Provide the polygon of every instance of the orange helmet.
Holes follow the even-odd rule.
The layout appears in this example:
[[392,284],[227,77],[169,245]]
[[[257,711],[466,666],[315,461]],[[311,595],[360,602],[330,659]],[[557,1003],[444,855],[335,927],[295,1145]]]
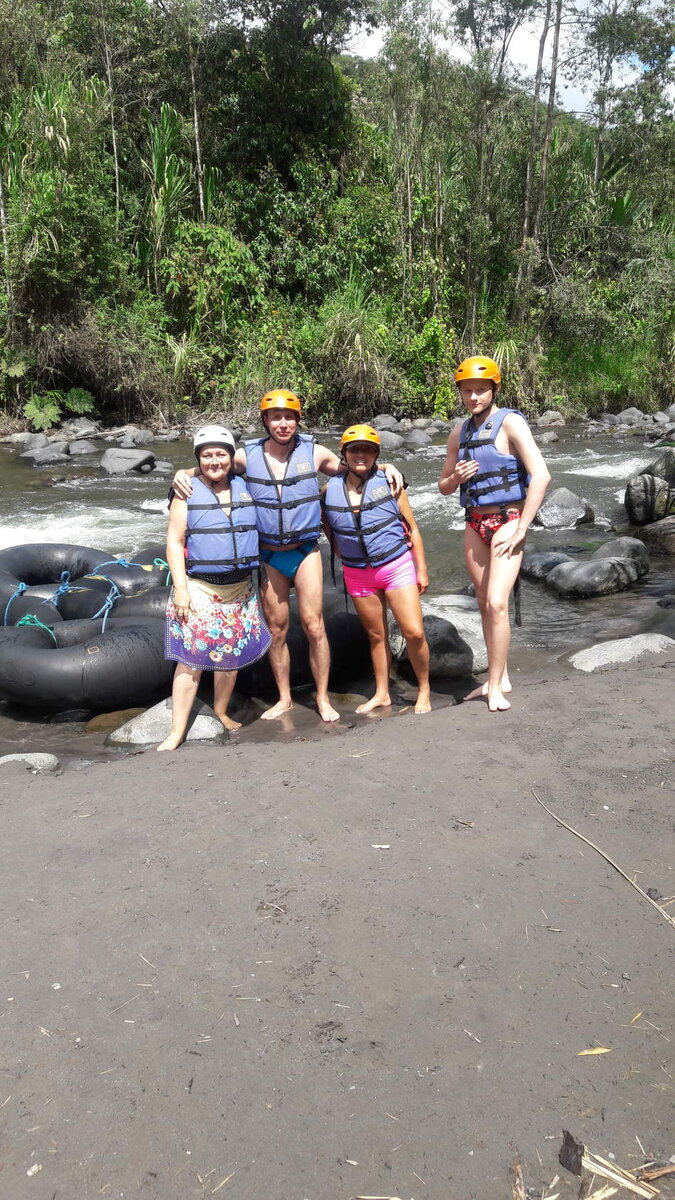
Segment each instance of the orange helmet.
[[299,399],[292,391],[285,389],[274,389],[267,393],[262,399],[260,405],[260,412],[262,413],[274,409],[286,409],[291,410],[296,413],[299,419],[301,412],[301,403]]
[[492,359],[482,355],[477,355],[466,359],[460,363],[455,374],[455,382],[458,383],[464,380],[475,379],[489,379],[498,385],[501,381],[501,375],[499,365]]
[[381,440],[379,434],[372,426],[365,424],[357,424],[349,427],[343,432],[340,442],[341,449],[350,444],[361,443],[369,443],[379,448],[381,444]]

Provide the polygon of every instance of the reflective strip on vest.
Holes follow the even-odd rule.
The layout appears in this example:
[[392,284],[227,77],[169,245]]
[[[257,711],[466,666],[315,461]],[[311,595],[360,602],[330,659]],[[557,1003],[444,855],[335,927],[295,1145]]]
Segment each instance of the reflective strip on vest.
[[398,505],[391,492],[384,473],[378,469],[365,483],[360,506],[354,507],[349,497],[345,476],[336,476],[330,480],[324,493],[322,507],[334,538],[334,544],[344,565],[359,568],[379,566],[400,557],[408,547],[408,538]]
[[259,565],[259,546],[254,504],[243,480],[235,476],[230,481],[231,502],[229,512],[220,504],[216,495],[200,478],[194,478],[192,492],[187,501],[187,573],[227,574],[238,569],[253,569]]
[[515,456],[500,452],[496,446],[497,437],[506,416],[515,413],[525,419],[522,413],[513,409],[500,409],[476,429],[471,418],[465,421],[461,427],[459,443],[459,458],[465,461],[475,460],[480,465],[476,475],[460,487],[460,504],[466,508],[513,503],[525,499],[529,477],[522,461]]
[[321,512],[319,488],[314,460],[314,439],[308,435],[297,434],[294,448],[287,461],[283,477],[277,479],[273,475],[263,448],[266,437],[246,443],[246,483],[255,505],[257,527],[261,543],[279,547],[319,538],[321,531]]

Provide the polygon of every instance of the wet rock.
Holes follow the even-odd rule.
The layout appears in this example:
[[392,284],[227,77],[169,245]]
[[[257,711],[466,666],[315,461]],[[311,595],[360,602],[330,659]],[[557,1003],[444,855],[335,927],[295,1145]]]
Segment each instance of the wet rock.
[[611,594],[625,589],[637,580],[642,573],[638,562],[631,558],[610,557],[579,562],[563,563],[553,569],[546,578],[546,585],[561,596],[583,598]]
[[670,488],[667,480],[649,473],[643,473],[633,477],[628,481],[624,498],[624,504],[629,519],[632,525],[639,526],[650,524],[665,517],[668,511],[670,498]]
[[39,450],[48,447],[50,443],[48,438],[45,433],[30,433],[23,443],[25,450]]
[[537,418],[536,425],[539,427],[548,427],[552,426],[561,427],[565,425],[565,420],[562,414],[556,410],[547,410],[542,415]]
[[561,551],[530,551],[526,550],[524,554],[521,569],[522,574],[528,579],[545,580],[553,569],[563,563],[570,563],[579,561]]
[[380,431],[387,431],[398,434],[401,430],[401,423],[394,417],[390,414],[378,414],[371,422],[374,428]]
[[17,446],[24,445],[34,436],[30,431],[21,431],[12,434],[5,438],[0,439],[4,443]]
[[610,558],[629,559],[637,563],[640,578],[649,572],[649,554],[643,542],[636,538],[622,536],[610,540],[595,550],[591,557],[592,560],[601,560]]
[[86,728],[87,732],[110,733],[146,711],[145,709],[138,707],[106,713],[101,713],[90,719],[87,723]]
[[636,407],[630,407],[617,414],[617,423],[629,426],[645,422],[648,416]]
[[404,438],[398,434],[385,429],[379,431],[380,435],[381,445],[382,450],[393,451],[400,449],[404,443]]
[[48,772],[56,770],[60,765],[57,757],[51,754],[45,753],[17,753],[0,757],[0,766],[7,765],[13,763],[18,763],[35,772]]
[[537,443],[542,446],[552,444],[559,441],[559,435],[552,431],[549,432],[537,433],[534,436]]
[[71,442],[68,447],[68,451],[71,456],[79,456],[94,453],[97,451],[97,447],[92,441],[85,439],[79,439],[79,440]]
[[[480,615],[476,601],[469,597],[446,595],[422,601],[425,631],[430,651],[430,678],[462,677],[487,669],[487,657]],[[390,641],[393,656],[397,662],[407,661],[406,642],[391,616],[389,620]]]
[[593,510],[588,502],[565,487],[561,487],[556,489],[546,497],[533,523],[538,526],[555,529],[574,528],[585,523],[593,522],[594,518]]
[[[111,732],[106,739],[106,744],[117,746],[133,746],[158,744],[168,736],[171,726],[172,707],[170,698],[152,707]],[[228,737],[227,732],[210,707],[198,699],[192,709],[186,740],[219,743],[225,742]]]
[[607,426],[615,426],[619,424],[618,417],[614,414],[607,413],[603,413],[600,419],[603,424]]
[[568,660],[575,669],[586,672],[591,672],[609,666],[613,666],[635,661],[654,654],[664,654],[675,650],[675,640],[662,634],[649,633],[602,643],[573,654]]
[[146,473],[153,470],[155,465],[155,457],[151,452],[138,449],[110,448],[104,452],[100,464],[101,469],[108,475],[121,474],[132,471]]
[[665,479],[671,488],[675,488],[675,450],[669,447],[665,447],[645,470],[642,474],[647,474],[659,478]]
[[675,555],[675,514],[654,523],[643,527],[640,531],[640,537],[645,543],[651,552],[658,555]]
[[431,436],[423,430],[417,428],[413,428],[405,435],[404,442],[404,448],[414,450],[427,445],[431,444],[432,440]]
[[43,450],[33,451],[29,451],[21,455],[22,458],[26,458],[32,461],[33,467],[37,468],[54,463],[69,461],[69,455],[66,453],[67,447],[65,443],[59,443],[64,449],[47,448]]

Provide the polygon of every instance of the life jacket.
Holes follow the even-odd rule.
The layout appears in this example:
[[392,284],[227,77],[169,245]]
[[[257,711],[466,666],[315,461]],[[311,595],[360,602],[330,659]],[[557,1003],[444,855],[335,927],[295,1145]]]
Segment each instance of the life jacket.
[[254,503],[243,479],[235,476],[230,479],[231,500],[229,514],[209,487],[198,477],[193,478],[192,493],[188,499],[186,559],[187,574],[226,574],[235,570],[252,570],[259,565],[259,546]]
[[304,434],[296,434],[295,445],[287,461],[284,476],[278,479],[273,475],[263,449],[266,438],[246,442],[246,482],[255,504],[257,527],[261,543],[272,546],[281,547],[318,538],[321,532],[320,493],[314,461],[314,438]]
[[350,500],[344,475],[331,478],[323,495],[322,506],[333,536],[334,544],[344,565],[357,568],[380,566],[401,556],[409,546],[409,536],[397,503],[392,495],[383,470],[378,470],[365,482],[360,507],[355,508]]
[[497,437],[506,416],[514,412],[525,419],[518,410],[503,407],[475,429],[472,417],[465,421],[461,427],[459,443],[459,458],[466,461],[475,460],[479,465],[479,471],[473,477],[460,487],[460,504],[466,508],[513,503],[526,498],[529,476],[522,461],[515,456],[500,452],[496,446]]

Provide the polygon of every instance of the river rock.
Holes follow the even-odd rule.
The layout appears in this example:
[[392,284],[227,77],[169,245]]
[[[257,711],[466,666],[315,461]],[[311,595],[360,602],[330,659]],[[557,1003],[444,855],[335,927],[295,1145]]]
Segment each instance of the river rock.
[[67,420],[60,426],[60,433],[67,438],[72,438],[91,437],[97,434],[100,430],[100,424],[86,417],[80,417]]
[[27,458],[32,461],[33,466],[37,468],[54,463],[68,461],[67,446],[65,443],[59,443],[53,447],[49,447],[42,450],[33,451],[29,451],[21,455],[22,458]]
[[401,424],[392,414],[378,414],[371,422],[372,426],[379,431],[388,431],[394,433],[399,433],[401,429]]
[[630,407],[617,414],[617,423],[621,425],[625,425],[629,426],[644,423],[647,419],[647,415],[636,407]]
[[417,428],[413,428],[405,434],[404,443],[404,448],[411,450],[415,450],[421,447],[431,444],[432,440],[431,436],[423,430]]
[[[464,677],[487,669],[487,654],[483,636],[481,619],[476,601],[469,597],[451,594],[422,600],[425,631],[430,651],[430,678]],[[390,642],[393,656],[397,662],[407,661],[406,642],[391,615],[389,620]]]
[[537,443],[542,446],[552,444],[559,441],[559,435],[552,431],[534,434],[534,436]]
[[391,451],[395,451],[401,448],[404,443],[404,438],[398,434],[387,429],[383,429],[378,431],[380,435],[380,441],[382,450]]
[[651,654],[662,654],[675,650],[675,640],[659,633],[649,633],[602,643],[578,652],[569,657],[569,662],[575,669],[586,672],[591,672],[605,667],[618,665],[634,661]]
[[671,488],[675,488],[675,450],[669,447],[664,447],[656,458],[645,470],[642,474],[648,474],[658,478],[665,479]]
[[646,544],[651,552],[658,555],[675,555],[675,515],[672,515],[646,526],[640,530],[640,537]]
[[155,457],[151,452],[138,449],[124,449],[117,447],[107,449],[103,454],[100,464],[101,469],[108,475],[121,474],[132,471],[146,473],[153,470],[155,463]]
[[137,707],[98,714],[88,720],[86,726],[87,732],[98,733],[109,733],[119,728],[145,712],[144,708]]
[[547,410],[537,418],[536,425],[539,427],[548,427],[553,426],[560,427],[565,426],[565,420],[562,414],[556,410]]
[[611,558],[595,559],[578,562],[563,563],[553,569],[546,578],[546,585],[561,596],[573,598],[577,597],[584,598],[615,593],[628,587],[638,579],[642,573],[638,561],[632,558]]
[[625,536],[620,536],[605,543],[596,549],[591,556],[591,560],[616,559],[629,559],[637,563],[640,578],[649,572],[649,554],[643,542],[636,538]]
[[69,443],[68,451],[71,456],[76,456],[89,454],[97,451],[97,446],[91,441],[83,438]]
[[47,772],[57,770],[60,764],[57,757],[50,753],[19,753],[6,755],[0,758],[0,766],[7,765],[13,763],[18,763],[35,772]]
[[432,418],[418,418],[413,420],[412,425],[413,428],[423,430],[427,430],[432,424]]
[[[170,697],[128,721],[110,733],[106,739],[106,745],[145,745],[158,744],[167,737],[171,729],[172,709]],[[229,735],[211,708],[198,699],[193,706],[186,741],[207,741],[217,743],[224,743]]]
[[661,519],[667,515],[670,497],[670,488],[667,480],[649,473],[642,473],[629,479],[624,497],[624,505],[629,519],[632,525],[639,526],[650,524]]
[[589,503],[565,487],[559,487],[546,497],[534,520],[533,524],[553,529],[574,528],[585,523],[592,523],[594,519],[594,513]]
[[50,441],[45,433],[30,433],[23,443],[25,451],[34,451],[44,449],[50,445]]
[[523,556],[521,571],[526,578],[537,580],[545,580],[553,569],[563,563],[579,561],[561,551],[552,550],[548,551],[530,551],[526,550]]

